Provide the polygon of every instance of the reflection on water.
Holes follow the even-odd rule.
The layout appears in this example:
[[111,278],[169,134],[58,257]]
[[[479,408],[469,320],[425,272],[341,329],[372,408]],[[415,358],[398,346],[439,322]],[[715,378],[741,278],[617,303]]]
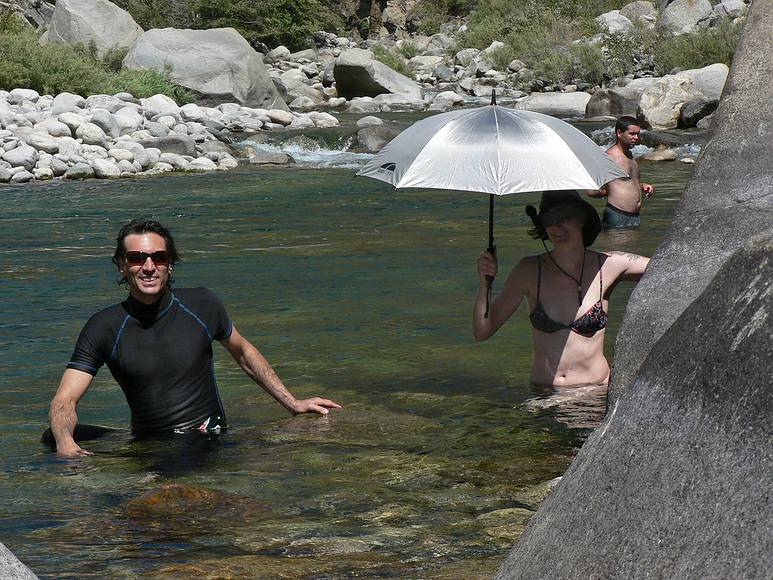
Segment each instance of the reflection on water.
[[572,428],[585,429],[591,429],[600,425],[604,417],[606,409],[607,385],[588,385],[569,387],[534,387],[539,392],[537,396],[528,400],[523,403],[524,408],[532,412],[546,411],[550,412],[554,419]]
[[[0,262],[5,300],[0,307],[0,358],[3,362],[0,413],[4,430],[0,477],[0,538],[42,577],[175,578],[208,574],[239,577],[348,577],[355,576],[461,578],[489,577],[589,432],[563,420],[561,405],[532,411],[523,404],[536,396],[529,384],[531,345],[527,314],[520,311],[490,342],[472,342],[469,315],[477,284],[475,261],[487,238],[487,197],[445,192],[396,191],[341,169],[262,169],[250,167],[219,175],[168,176],[158,179],[46,184],[2,188],[6,208],[0,219]],[[82,324],[93,312],[123,298],[109,260],[118,226],[138,214],[153,215],[171,227],[184,254],[177,276],[179,286],[207,285],[221,296],[240,332],[255,342],[298,396],[328,396],[347,407],[326,417],[290,417],[243,375],[221,347],[216,347],[216,371],[231,430],[219,438],[134,441],[127,432],[116,432],[85,445],[95,456],[62,462],[40,444],[49,402]],[[688,166],[642,164],[642,179],[656,184],[656,195],[645,207],[642,228],[623,237],[602,232],[595,247],[651,254],[665,231],[689,172]],[[496,237],[503,266],[542,249],[526,235],[528,220],[522,209],[536,195],[508,196],[497,204]],[[130,421],[121,391],[103,369],[78,410],[81,421],[125,428]],[[607,345],[609,357],[630,288],[623,285],[612,299]],[[588,396],[572,408],[599,414],[604,402]]]

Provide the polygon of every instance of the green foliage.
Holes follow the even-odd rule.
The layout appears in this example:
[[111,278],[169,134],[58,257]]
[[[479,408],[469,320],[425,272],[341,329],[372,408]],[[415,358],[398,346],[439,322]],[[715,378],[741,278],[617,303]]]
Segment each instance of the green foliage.
[[674,36],[667,34],[659,34],[653,30],[638,27],[629,35],[607,35],[604,42],[606,49],[604,61],[607,77],[612,78],[636,72],[642,62],[649,63],[656,75],[664,75],[675,69],[681,70],[699,68],[715,63],[720,62],[730,65],[740,36],[741,26],[726,21],[709,30],[697,31],[690,34]]
[[108,65],[94,57],[94,47],[73,47],[62,44],[39,46],[37,37],[33,32],[23,31],[13,34],[3,33],[0,37],[0,89],[29,88],[44,94],[54,95],[64,91],[85,95],[105,93],[110,94],[127,91],[138,97],[146,97],[158,93],[166,94],[180,103],[193,101],[193,93],[168,81],[164,75],[151,71],[113,71]]
[[193,28],[196,22],[196,6],[197,0],[110,0],[116,5],[130,13],[136,22],[145,30],[168,27],[181,28]]
[[672,69],[698,68],[716,62],[731,63],[741,28],[727,21],[713,29],[680,36],[661,35],[654,30],[638,27],[628,35],[605,35],[603,53],[600,47],[577,41],[600,32],[594,16],[626,5],[626,0],[481,0],[470,16],[468,30],[457,38],[457,48],[469,47],[486,48],[495,40],[504,42],[506,47],[491,55],[495,65],[502,70],[512,58],[519,58],[533,71],[535,76],[563,84],[577,78],[598,84],[609,78],[622,76],[649,67],[657,74],[666,74]]
[[167,76],[156,71],[146,70],[133,71],[124,69],[111,76],[108,85],[109,89],[104,93],[111,94],[126,91],[139,98],[148,97],[157,94],[163,94],[171,98],[179,105],[195,102],[195,94],[186,88],[168,81]]
[[23,20],[23,16],[18,12],[9,8],[4,7],[0,7],[0,34],[15,34],[20,33],[28,29]]
[[654,55],[656,74],[666,74],[675,68],[683,70],[697,68],[720,62],[730,65],[739,39],[742,27],[726,20],[714,28],[685,35],[663,37],[656,42],[654,48]]
[[422,0],[416,4],[407,16],[409,21],[415,24],[416,32],[430,36],[439,32],[441,25],[448,19],[447,2],[440,0]]
[[403,56],[396,52],[386,50],[381,45],[375,45],[372,50],[375,59],[383,63],[399,73],[411,78],[415,78],[407,64],[407,62]]
[[101,60],[104,66],[110,70],[116,72],[121,70],[123,61],[127,54],[129,49],[124,47],[113,46],[102,56]]
[[277,0],[263,0],[259,2],[252,0],[197,0],[196,5],[196,28],[232,27],[237,29],[254,47],[263,42],[270,47],[285,45],[291,50],[311,47],[313,32],[320,30],[335,30],[342,24],[340,17],[318,0],[295,0],[291,3]]
[[420,51],[419,47],[414,43],[410,41],[404,41],[399,48],[399,51],[402,56],[409,60],[414,57],[418,55]]

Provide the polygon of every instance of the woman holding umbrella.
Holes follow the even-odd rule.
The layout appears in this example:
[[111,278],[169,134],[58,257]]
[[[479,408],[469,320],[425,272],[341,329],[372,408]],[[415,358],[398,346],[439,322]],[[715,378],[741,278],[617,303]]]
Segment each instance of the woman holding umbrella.
[[509,274],[503,290],[494,300],[486,317],[488,287],[487,278],[496,276],[498,267],[495,256],[486,250],[478,259],[479,289],[473,313],[473,331],[476,341],[488,340],[518,309],[525,295],[528,300],[534,347],[531,381],[537,385],[560,387],[587,385],[604,385],[609,381],[610,368],[603,352],[603,346],[609,297],[619,281],[640,279],[649,261],[647,257],[621,252],[596,252],[588,249],[601,230],[600,219],[595,209],[572,191],[544,192],[541,199],[539,215],[531,205],[525,209],[536,226],[530,233],[535,239],[549,240],[554,248],[540,255],[522,258]]

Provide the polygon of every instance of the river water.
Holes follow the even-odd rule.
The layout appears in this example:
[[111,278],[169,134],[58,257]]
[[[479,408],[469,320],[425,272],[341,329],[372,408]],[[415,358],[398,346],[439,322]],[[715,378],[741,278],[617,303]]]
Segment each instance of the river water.
[[[487,199],[484,195],[431,191],[394,190],[379,182],[352,176],[366,157],[339,150],[297,150],[301,164],[287,168],[243,167],[227,173],[116,181],[60,182],[1,188],[4,209],[0,218],[0,410],[4,445],[0,475],[0,539],[42,578],[210,577],[293,578],[387,577],[470,578],[491,576],[547,491],[549,481],[561,475],[603,411],[598,400],[569,410],[524,403],[548,396],[528,385],[531,345],[525,309],[488,342],[477,344],[471,340],[470,312],[477,285],[475,259],[487,241]],[[39,443],[50,401],[79,330],[90,314],[123,298],[109,258],[119,225],[137,215],[153,215],[173,230],[185,260],[176,271],[177,286],[208,286],[222,297],[237,328],[257,345],[296,395],[330,397],[347,407],[326,417],[291,417],[242,374],[220,345],[216,345],[216,371],[231,430],[221,438],[138,442],[122,431],[85,446],[96,454],[83,460],[61,461]],[[642,164],[642,179],[656,185],[656,196],[646,204],[642,228],[634,232],[601,235],[594,247],[652,254],[664,233],[693,168],[689,164]],[[542,248],[527,236],[523,206],[539,199],[530,194],[497,199],[496,238],[502,267]],[[129,417],[121,391],[104,368],[79,408],[80,421],[125,428]],[[607,344],[609,356],[632,286],[623,284],[612,298]]]

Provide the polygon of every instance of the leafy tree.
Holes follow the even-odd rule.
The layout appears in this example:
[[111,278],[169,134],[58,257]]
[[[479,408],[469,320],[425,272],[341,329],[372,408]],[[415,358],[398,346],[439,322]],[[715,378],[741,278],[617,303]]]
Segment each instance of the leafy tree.
[[196,4],[197,27],[203,28],[222,27],[234,27],[254,46],[264,43],[271,48],[282,44],[293,50],[310,47],[312,43],[312,34],[319,30],[334,30],[341,25],[340,17],[318,0],[295,0],[291,2],[281,2],[277,0],[265,0],[258,2],[251,0],[199,0]]

